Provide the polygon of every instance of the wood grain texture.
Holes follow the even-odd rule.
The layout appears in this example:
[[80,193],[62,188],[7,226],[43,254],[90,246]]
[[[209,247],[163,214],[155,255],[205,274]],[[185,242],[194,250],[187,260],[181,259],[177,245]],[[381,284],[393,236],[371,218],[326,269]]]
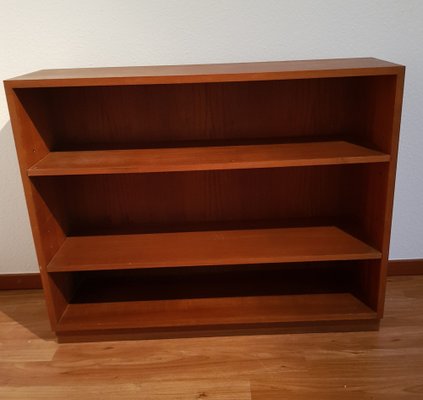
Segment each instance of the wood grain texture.
[[[345,59],[247,64],[41,71],[6,81],[5,85],[22,175],[52,327],[60,320],[86,277],[82,271],[96,270],[103,274],[109,269],[158,267],[169,270],[182,267],[220,266],[230,264],[350,260],[349,268],[342,268],[342,281],[351,277],[351,294],[378,313],[371,326],[359,318],[337,328],[375,328],[375,321],[382,317],[404,73],[404,67],[376,59]],[[315,269],[322,278],[325,267],[319,264]],[[39,165],[46,166],[41,176],[36,176]]]
[[248,81],[292,79],[301,79],[315,77],[335,77],[390,74],[396,74],[403,66],[374,58],[352,58],[348,59],[337,59],[267,62],[199,65],[126,67],[108,68],[65,69],[57,70],[43,70],[17,77],[6,81],[8,85],[15,87],[57,86],[100,85],[151,84],[205,82]]
[[343,201],[339,187],[348,183],[347,175],[343,173],[345,166],[321,166],[315,167],[214,171],[201,171],[143,174],[86,175],[55,177],[33,177],[32,182],[47,203],[55,208],[55,217],[69,236],[133,233],[197,230],[243,229],[262,221],[274,227],[285,227],[288,220],[319,218],[327,220],[321,224],[329,224],[332,216],[341,220],[347,205]]
[[383,162],[388,162],[391,156],[367,148],[343,141],[321,142],[286,144],[224,146],[179,148],[128,150],[91,151],[71,152],[51,152],[27,171],[29,176],[46,176],[69,175],[139,173],[189,171],[271,168],[319,165],[353,164]]
[[[16,290],[41,289],[41,279],[39,273],[30,273],[28,274],[25,273],[21,274],[4,274],[0,275],[0,290]],[[423,259],[405,259],[401,260],[388,260],[388,276],[409,275],[423,275]]]
[[55,272],[133,268],[150,268],[188,266],[246,264],[288,262],[342,260],[377,259],[382,255],[376,250],[338,228],[330,227],[316,227],[269,229],[163,233],[153,234],[68,237],[46,269],[50,272]]
[[398,152],[400,129],[402,110],[405,75],[405,67],[398,74],[395,79],[395,89],[391,91],[391,102],[389,102],[391,109],[391,115],[389,127],[390,133],[388,141],[392,158],[389,164],[389,170],[387,176],[385,211],[383,229],[383,238],[382,251],[383,255],[379,280],[381,284],[379,285],[378,314],[381,318],[383,315],[386,286],[385,284],[388,271],[388,262],[391,234],[394,197]]
[[[40,103],[36,98],[23,96],[18,98],[15,91],[6,86],[6,94],[11,120],[23,186],[30,219],[32,232],[36,250],[37,258],[41,274],[41,278],[46,298],[51,326],[54,328],[57,321],[63,312],[66,302],[63,298],[61,291],[57,291],[45,270],[47,264],[63,242],[65,237],[62,227],[40,195],[27,175],[27,169],[42,158],[48,153],[48,139],[50,135],[49,123],[45,116],[40,110]],[[38,134],[41,126],[44,134],[43,138]],[[52,188],[46,188],[44,194],[52,192]]]
[[41,291],[0,291],[0,391],[3,399],[96,399],[100,396],[104,399],[193,399],[238,400],[287,399],[300,400],[312,398],[318,400],[338,399],[357,400],[420,400],[423,395],[421,383],[423,379],[423,315],[418,312],[423,306],[423,277],[392,277],[388,281],[385,316],[379,331],[283,335],[265,335],[137,341],[118,341],[66,344],[56,344],[51,333]]
[[109,329],[120,329],[139,328],[146,332],[151,331],[187,329],[198,330],[218,328],[227,330],[254,327],[276,328],[284,323],[327,321],[358,320],[375,319],[377,314],[352,295],[348,293],[337,293],[333,294],[314,294],[271,296],[231,297],[231,298],[155,300],[136,302],[99,303],[85,304],[69,304],[62,317],[57,327],[56,333],[75,331],[90,331]]
[[[274,143],[292,138],[309,141],[341,137],[381,151],[379,142],[373,143],[366,138],[369,122],[374,116],[365,110],[365,105],[375,110],[380,100],[369,88],[389,84],[396,78],[383,76],[314,79],[185,84],[181,85],[143,85],[91,87],[87,86],[27,89],[14,89],[15,93],[25,106],[40,134],[49,144],[50,151],[108,150],[167,147],[202,146],[210,144],[247,144],[251,142]],[[38,122],[41,116],[49,121],[48,128]],[[385,100],[379,108],[387,113],[393,110],[387,110]],[[36,102],[38,109],[30,109],[29,105]],[[58,133],[50,136],[50,130]]]

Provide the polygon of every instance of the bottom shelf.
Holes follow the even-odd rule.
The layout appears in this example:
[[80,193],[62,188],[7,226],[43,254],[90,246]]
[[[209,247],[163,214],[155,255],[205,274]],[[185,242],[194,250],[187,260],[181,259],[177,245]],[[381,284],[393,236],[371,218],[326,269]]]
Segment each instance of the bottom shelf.
[[67,335],[95,332],[134,330],[145,334],[170,333],[170,337],[189,331],[212,331],[221,330],[225,335],[234,331],[268,329],[306,324],[316,325],[337,322],[377,321],[377,313],[355,296],[351,284],[355,266],[350,262],[312,264],[239,266],[235,267],[171,268],[161,270],[82,272],[74,274],[78,289],[65,310],[56,328],[56,333]]
[[364,320],[376,318],[376,313],[350,293],[332,293],[328,294],[310,294],[292,295],[188,299],[156,300],[129,302],[77,304],[70,304],[65,311],[57,328],[57,332],[112,330],[123,329],[139,329],[150,331],[166,329],[170,331],[196,329],[200,328],[213,329],[223,327],[239,329],[264,326],[269,327],[275,327],[288,323]]

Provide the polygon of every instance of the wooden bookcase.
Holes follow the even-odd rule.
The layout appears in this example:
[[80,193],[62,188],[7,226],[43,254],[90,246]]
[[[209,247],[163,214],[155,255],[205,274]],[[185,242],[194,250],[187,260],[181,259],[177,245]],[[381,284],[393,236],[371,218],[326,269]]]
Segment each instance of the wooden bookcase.
[[404,73],[404,66],[370,58],[285,62],[179,66],[50,70],[39,71],[4,81],[30,218],[51,325],[61,342],[117,337],[160,337],[249,333],[377,329],[383,310]]

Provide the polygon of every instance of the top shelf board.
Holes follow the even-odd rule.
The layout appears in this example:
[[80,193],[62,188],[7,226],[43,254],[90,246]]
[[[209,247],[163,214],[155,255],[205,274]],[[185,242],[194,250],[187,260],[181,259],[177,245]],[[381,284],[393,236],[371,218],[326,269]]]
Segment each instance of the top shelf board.
[[403,73],[404,66],[373,58],[349,58],[345,59],[337,59],[263,62],[222,64],[145,66],[98,68],[62,69],[41,70],[13,78],[5,81],[6,88],[54,87],[79,86],[98,86],[121,85],[194,83],[275,80],[321,78],[360,76],[393,75]]
[[52,152],[28,170],[28,176],[49,176],[144,173],[194,171],[294,167],[320,165],[331,165],[387,162],[391,159],[389,155],[344,141],[249,145],[227,146],[216,146],[126,150],[80,151],[64,152]]

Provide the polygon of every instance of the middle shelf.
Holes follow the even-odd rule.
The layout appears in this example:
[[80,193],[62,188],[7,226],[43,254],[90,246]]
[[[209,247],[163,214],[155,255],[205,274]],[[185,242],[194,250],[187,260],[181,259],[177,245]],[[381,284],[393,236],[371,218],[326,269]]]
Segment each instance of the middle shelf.
[[381,257],[380,252],[336,226],[315,226],[309,227],[204,231],[188,232],[157,233],[92,236],[75,236],[66,238],[62,246],[46,268],[50,272],[102,270],[194,266],[272,263],[316,261],[377,259]]
[[296,143],[235,145],[146,149],[49,152],[47,156],[28,169],[28,176],[50,176],[112,174],[166,172],[218,170],[245,169],[289,167],[305,166],[353,164],[385,162],[390,161],[390,155],[342,140],[330,141]]

